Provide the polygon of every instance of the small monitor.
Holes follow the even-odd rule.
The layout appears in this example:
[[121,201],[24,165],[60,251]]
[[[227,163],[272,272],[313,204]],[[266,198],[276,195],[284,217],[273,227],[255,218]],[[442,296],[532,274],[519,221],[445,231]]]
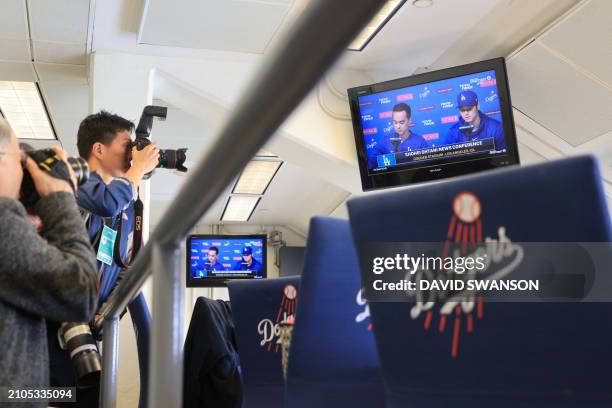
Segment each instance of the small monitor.
[[187,238],[186,255],[187,287],[215,287],[224,286],[228,280],[241,279],[262,279],[267,277],[267,235],[191,235]]
[[348,89],[359,165],[363,191],[440,179],[519,163],[518,152],[505,64],[503,57],[471,64],[421,74],[386,82]]

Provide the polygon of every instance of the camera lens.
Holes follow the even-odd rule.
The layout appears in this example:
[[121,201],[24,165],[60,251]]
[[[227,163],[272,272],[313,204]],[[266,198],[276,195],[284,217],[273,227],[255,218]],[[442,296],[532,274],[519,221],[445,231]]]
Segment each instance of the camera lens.
[[101,370],[101,362],[96,343],[89,327],[88,323],[63,323],[59,330],[58,335],[60,341],[60,345],[69,352],[78,386],[82,388],[92,386],[98,383]]
[[176,169],[184,172],[188,170],[184,167],[184,163],[186,159],[186,148],[182,148],[176,150],[172,149],[168,149],[160,150],[159,163],[157,167],[161,168],[172,169]]
[[67,160],[73,171],[74,172],[77,183],[79,186],[85,183],[89,178],[89,170],[87,162],[83,158],[79,157],[69,157]]

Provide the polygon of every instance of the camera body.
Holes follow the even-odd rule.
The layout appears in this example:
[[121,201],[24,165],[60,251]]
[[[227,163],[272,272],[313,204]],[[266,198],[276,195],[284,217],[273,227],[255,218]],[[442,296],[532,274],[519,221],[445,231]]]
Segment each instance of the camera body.
[[[79,186],[85,183],[89,177],[89,169],[86,161],[79,157],[69,157],[67,165],[52,149],[33,150],[32,147],[26,144],[21,144],[21,148],[25,151],[27,155],[33,159],[41,170],[48,172],[52,176],[67,181],[72,187],[72,182],[70,178],[69,165],[72,168]],[[26,208],[34,205],[40,198],[35,188],[31,175],[25,170],[20,192],[20,200]]]
[[[135,131],[135,140],[128,150],[127,155],[131,161],[131,147],[135,146],[137,150],[141,150],[151,143],[150,134],[155,116],[161,120],[165,120],[167,113],[167,107],[149,105],[144,108],[137,127]],[[175,169],[181,172],[185,172],[188,170],[184,165],[186,158],[186,154],[187,148],[181,148],[179,149],[160,149],[160,154],[159,161],[157,168]],[[149,178],[153,172],[146,174],[145,179]]]

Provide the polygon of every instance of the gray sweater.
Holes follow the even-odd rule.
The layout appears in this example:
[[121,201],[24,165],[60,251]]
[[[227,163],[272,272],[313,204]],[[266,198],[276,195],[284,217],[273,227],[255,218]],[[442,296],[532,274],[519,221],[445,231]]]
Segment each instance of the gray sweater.
[[41,237],[27,218],[25,209],[19,201],[0,197],[0,385],[13,388],[21,386],[47,387],[49,382],[47,337],[45,319],[56,321],[89,321],[95,312],[97,304],[97,274],[94,255],[82,220],[73,196],[65,191],[40,199],[34,210],[42,218],[44,229]]

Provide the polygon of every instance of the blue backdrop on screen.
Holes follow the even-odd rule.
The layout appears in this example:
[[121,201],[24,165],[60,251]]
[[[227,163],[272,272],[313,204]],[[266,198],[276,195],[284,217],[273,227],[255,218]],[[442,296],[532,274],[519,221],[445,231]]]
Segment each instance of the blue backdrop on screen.
[[[192,239],[191,244],[191,276],[195,278],[194,273],[198,266],[202,265],[208,261],[208,251],[211,246],[217,247],[219,251],[217,260],[223,267],[223,271],[232,271],[239,270],[235,266],[243,260],[243,250],[246,248],[251,248],[253,259],[261,264],[263,261],[263,243],[261,239]],[[262,277],[262,272],[260,271],[253,277]]]
[[457,96],[460,92],[468,90],[476,92],[480,106],[480,111],[490,117],[502,123],[495,71],[491,70],[463,76],[363,96],[358,98],[363,132],[363,139],[367,152],[372,150],[374,146],[394,133],[392,114],[393,106],[399,103],[405,103],[411,107],[411,120],[410,131],[421,135],[430,147],[447,144],[446,139],[449,129],[459,121],[461,117],[457,104]]

